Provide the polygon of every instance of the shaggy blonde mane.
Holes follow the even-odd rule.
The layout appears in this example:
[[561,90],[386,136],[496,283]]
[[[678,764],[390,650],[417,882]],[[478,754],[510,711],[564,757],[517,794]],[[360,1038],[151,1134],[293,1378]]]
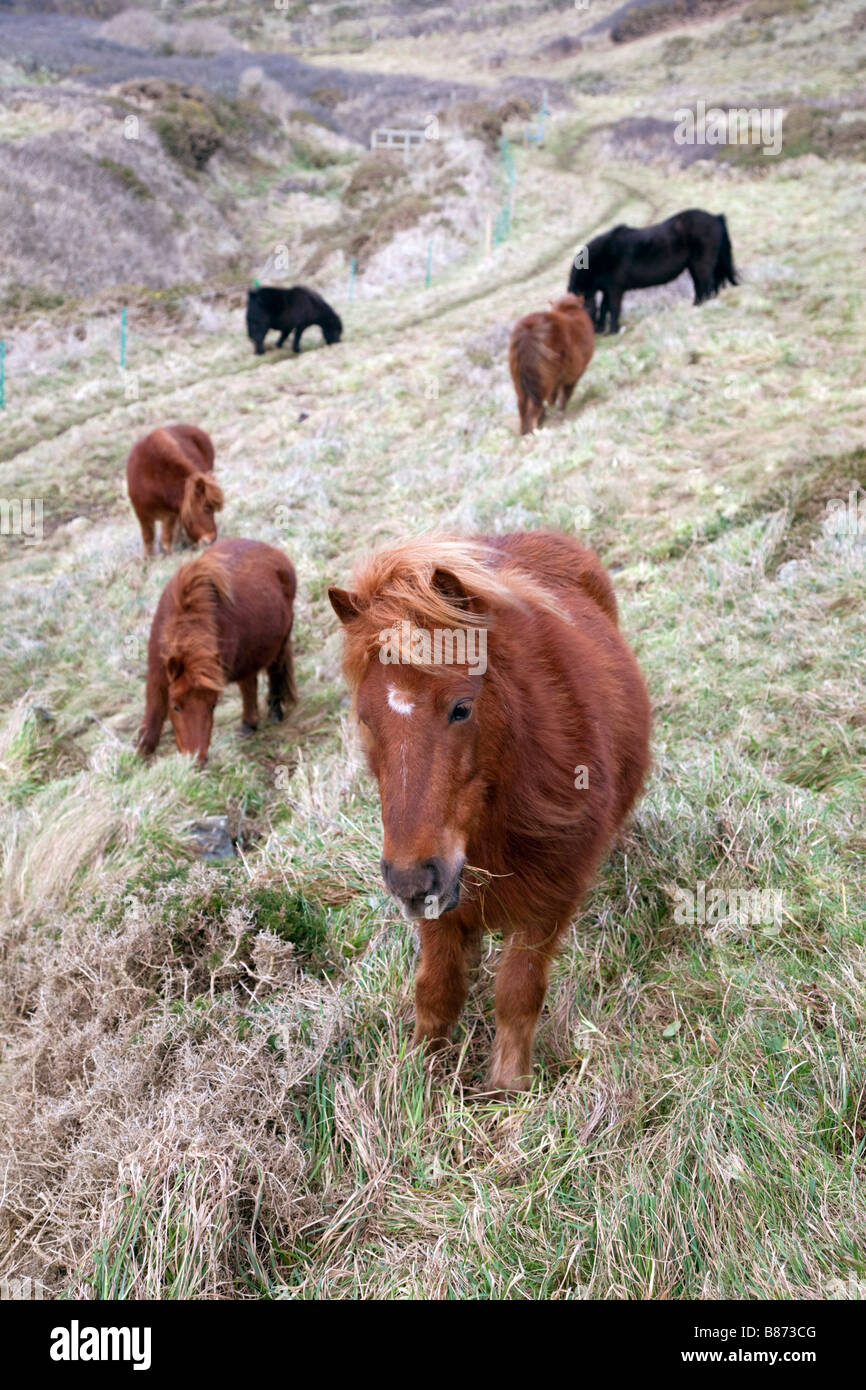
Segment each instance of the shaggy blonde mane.
[[405,620],[427,629],[495,628],[497,611],[514,608],[543,610],[570,624],[572,617],[552,593],[527,574],[509,563],[507,555],[494,546],[449,535],[429,534],[382,548],[367,558],[354,571],[351,598],[359,613],[348,633],[346,671],[351,683],[358,684],[367,660],[379,646],[381,631],[395,627]]
[[196,496],[196,489],[200,480],[204,488],[203,505],[209,505],[213,511],[221,511],[224,505],[224,493],[213,477],[208,473],[191,471],[184,486],[184,492],[180,512],[181,521],[188,530],[197,519],[197,514],[200,504]]
[[181,567],[177,573],[173,589],[172,606],[163,631],[162,653],[165,666],[176,665],[182,668],[188,686],[220,692],[225,684],[225,677],[219,653],[218,612],[220,603],[231,604],[233,600],[230,575],[225,563],[219,556],[207,552]]

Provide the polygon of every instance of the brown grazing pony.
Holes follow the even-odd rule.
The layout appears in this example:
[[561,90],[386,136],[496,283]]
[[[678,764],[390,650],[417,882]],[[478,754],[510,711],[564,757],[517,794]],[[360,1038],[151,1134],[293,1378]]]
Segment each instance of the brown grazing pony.
[[154,555],[155,523],[161,520],[161,547],[164,553],[170,553],[178,520],[182,523],[192,541],[210,543],[216,539],[217,531],[214,513],[222,509],[224,502],[223,494],[212,475],[214,452],[212,441],[206,432],[194,426],[180,424],[154,430],[134,445],[127,460],[127,479],[129,495],[141,528],[145,557]]
[[530,314],[518,321],[511,333],[509,348],[509,364],[519,407],[521,434],[530,433],[543,422],[545,404],[558,405],[564,412],[576,384],[587,368],[594,352],[594,329],[592,321],[585,309],[583,297],[570,293],[551,303],[551,311]]
[[530,1082],[532,1040],[558,943],[614,834],[638,795],[649,763],[650,710],[646,689],[633,654],[618,630],[614,590],[595,553],[565,535],[540,531],[471,539],[423,537],[385,549],[368,560],[356,575],[353,592],[331,587],[328,597],[345,629],[344,665],[371,770],[378,780],[384,831],[383,877],[407,916],[420,922],[421,957],[416,980],[416,1043],[447,1040],[465,1002],[470,966],[478,959],[482,931],[502,931],[505,942],[496,988],[496,1037],[487,1078],[493,1091],[527,1088]]
[[207,552],[181,567],[165,587],[153,619],[149,641],[145,715],[138,734],[138,751],[152,754],[158,743],[167,713],[171,719],[178,750],[196,755],[203,766],[207,761],[215,705],[225,684],[238,682],[243,700],[242,734],[252,732],[258,727],[257,675],[266,668],[269,682],[269,712],[275,721],[282,721],[285,706],[296,702],[290,637],[297,580],[292,564],[281,551],[261,542],[226,538],[215,543]]

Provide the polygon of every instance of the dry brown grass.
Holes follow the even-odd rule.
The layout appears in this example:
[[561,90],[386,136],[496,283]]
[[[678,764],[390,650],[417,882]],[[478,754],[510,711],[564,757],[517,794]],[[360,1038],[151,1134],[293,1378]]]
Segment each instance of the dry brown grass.
[[[4,1262],[53,1289],[73,1265],[105,1297],[220,1297],[234,1293],[238,1266],[269,1257],[257,1233],[266,1228],[277,1245],[288,1246],[297,1238],[307,1210],[300,1182],[304,1167],[292,1114],[293,1092],[320,1062],[339,1025],[341,1006],[329,986],[300,974],[293,945],[255,926],[250,912],[230,907],[218,924],[213,920],[213,876],[198,868],[179,894],[173,885],[101,902],[98,921],[49,914],[57,946],[47,961],[33,917],[7,940],[7,968],[0,993],[0,1015],[28,1018],[6,1062],[3,1100]],[[232,984],[249,1001],[241,1027]],[[211,1000],[205,1017],[201,997]]]

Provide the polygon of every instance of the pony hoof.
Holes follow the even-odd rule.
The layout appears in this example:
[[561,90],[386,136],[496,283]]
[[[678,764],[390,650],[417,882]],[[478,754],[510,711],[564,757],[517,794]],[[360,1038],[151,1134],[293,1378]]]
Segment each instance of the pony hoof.
[[497,1084],[489,1079],[483,1088],[479,1087],[475,1098],[480,1101],[503,1103],[516,1101],[530,1089],[528,1080],[516,1078],[510,1082]]
[[465,1088],[464,1093],[467,1101],[474,1105],[495,1103],[499,1104],[506,1103],[512,1098],[506,1090],[496,1089],[485,1086],[476,1085]]
[[245,721],[240,725],[239,736],[242,738],[246,738],[251,736],[257,732],[257,726],[250,725]]
[[283,722],[284,716],[283,707],[279,704],[273,704],[269,706],[269,714],[272,720],[277,723]]

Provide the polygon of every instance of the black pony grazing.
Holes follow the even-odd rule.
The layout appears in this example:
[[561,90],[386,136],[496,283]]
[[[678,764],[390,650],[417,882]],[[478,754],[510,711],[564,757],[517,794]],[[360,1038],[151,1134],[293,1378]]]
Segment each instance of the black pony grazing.
[[[572,267],[567,288],[570,292],[583,295],[597,331],[602,332],[609,316],[611,333],[618,332],[621,302],[625,291],[668,283],[687,268],[694,283],[696,305],[717,293],[727,283],[738,284],[725,217],[697,209],[687,209],[658,224],[638,229],[620,225],[592,239]],[[601,293],[600,307],[596,308],[595,295]]]
[[287,289],[266,286],[248,291],[247,314],[247,331],[258,355],[264,353],[264,338],[271,328],[281,332],[277,346],[282,347],[290,333],[294,332],[293,351],[299,353],[301,337],[306,328],[317,324],[320,328],[328,345],[339,342],[342,332],[342,323],[338,315],[316,291],[302,286]]

